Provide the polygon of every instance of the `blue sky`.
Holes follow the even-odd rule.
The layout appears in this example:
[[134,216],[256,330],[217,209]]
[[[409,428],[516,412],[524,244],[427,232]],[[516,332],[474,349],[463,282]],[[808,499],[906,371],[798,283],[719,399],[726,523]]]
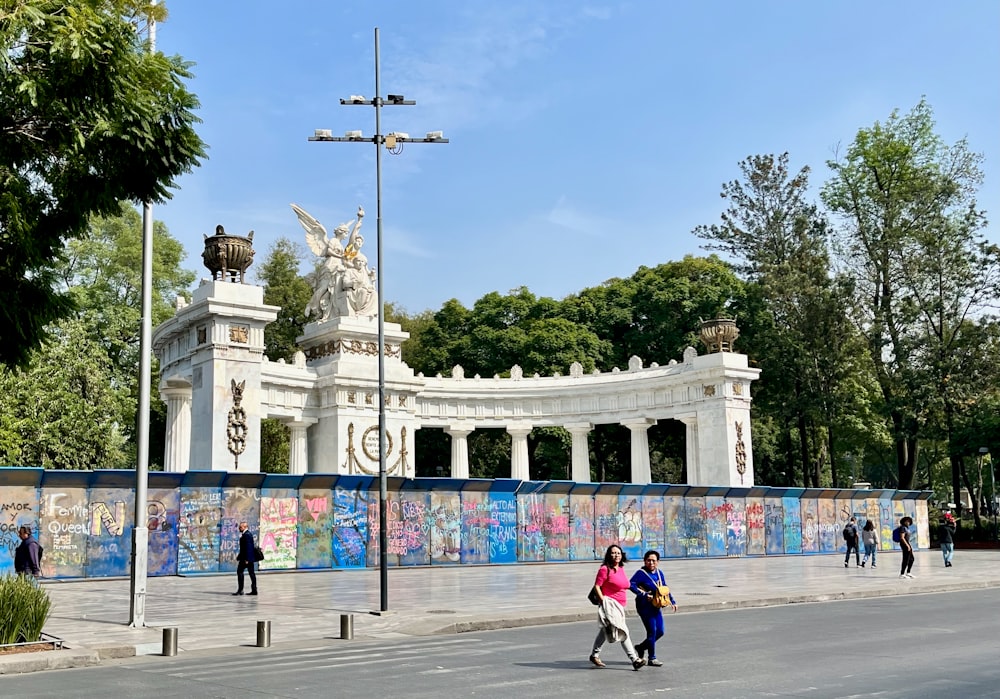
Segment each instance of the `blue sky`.
[[[793,168],[811,166],[814,190],[831,175],[825,162],[852,141],[857,131],[927,98],[935,113],[938,133],[950,144],[964,137],[985,159],[986,180],[978,199],[994,220],[1000,215],[1000,3],[986,0],[949,3],[908,0],[814,2],[479,0],[445,1],[165,0],[171,17],[157,28],[158,49],[196,63],[190,86],[202,102],[200,134],[209,146],[209,160],[179,181],[173,200],[153,210],[188,251],[186,266],[208,276],[200,260],[203,237],[218,224],[239,235],[254,229],[258,261],[280,236],[305,241],[289,202],[299,204],[331,229],[365,207],[365,251],[374,265],[376,221],[375,145],[307,142],[316,127],[374,134],[374,108],[339,105],[340,97],[374,95],[374,27],[380,28],[381,94],[403,94],[418,105],[383,108],[382,133],[443,130],[449,145],[407,145],[399,156],[382,153],[385,297],[414,313],[455,298],[468,306],[486,293],[526,286],[536,295],[558,297],[689,254],[706,254],[692,229],[720,221],[720,185],[739,176],[738,163],[749,155],[789,151]],[[986,237],[1000,243],[1000,229],[994,222]]]

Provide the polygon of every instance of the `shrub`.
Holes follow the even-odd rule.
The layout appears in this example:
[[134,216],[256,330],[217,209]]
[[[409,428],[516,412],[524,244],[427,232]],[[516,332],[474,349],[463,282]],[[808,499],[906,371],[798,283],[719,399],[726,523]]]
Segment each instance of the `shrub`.
[[51,609],[51,602],[46,592],[38,586],[36,581],[28,576],[5,575],[0,578],[0,645],[24,642],[34,642],[40,640],[43,627],[49,616]]

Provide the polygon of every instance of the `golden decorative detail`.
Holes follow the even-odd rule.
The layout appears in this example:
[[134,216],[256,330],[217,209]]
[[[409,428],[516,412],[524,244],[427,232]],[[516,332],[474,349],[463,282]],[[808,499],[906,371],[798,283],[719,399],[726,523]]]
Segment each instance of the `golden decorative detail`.
[[714,385],[703,385],[703,393],[705,397],[714,397],[716,393],[716,389]]
[[[367,467],[358,459],[353,441],[354,437],[354,423],[350,422],[348,426],[348,443],[345,450],[347,457],[343,467],[350,474],[380,475],[377,467],[373,469]],[[406,468],[405,426],[401,430],[401,437],[403,445],[400,456],[391,467],[387,466],[386,472],[391,474],[401,465]],[[362,449],[369,460],[379,461],[378,454],[372,455],[366,443],[366,437],[373,431],[378,432],[379,426],[375,425],[366,429],[362,436]],[[387,430],[386,435],[387,448],[386,457],[392,452],[393,444],[391,435]]]
[[743,384],[740,382],[734,382],[732,385],[733,395],[738,396],[743,396]]
[[354,391],[348,391],[347,394],[347,400],[349,404],[355,404],[356,402],[356,392]]
[[741,479],[740,484],[743,485],[744,481],[744,475],[746,471],[747,454],[745,445],[743,439],[743,425],[741,421],[735,421],[736,438],[735,453],[737,470]]
[[404,395],[400,395],[398,398],[398,403],[399,407],[406,407],[406,403],[407,397]]
[[[378,357],[378,342],[371,341],[336,339],[308,348],[305,352],[307,359],[315,359],[340,353]],[[400,357],[400,347],[386,344],[385,349],[385,355],[389,357]]]
[[236,343],[247,344],[249,340],[248,338],[249,334],[249,327],[245,326],[234,325],[229,328],[229,341],[232,343]]
[[389,472],[397,472],[401,475],[405,475],[408,467],[407,460],[408,451],[406,445],[406,427],[402,426],[400,430],[400,450],[399,457],[389,470]]
[[196,335],[197,333],[197,345],[205,344],[207,341],[207,331],[206,327],[202,326],[197,328]]
[[[375,446],[378,445],[379,437],[378,433],[379,429],[377,425],[373,425],[365,430],[362,436],[362,449],[366,457],[372,461],[380,461],[379,452],[375,450]],[[392,453],[393,447],[392,435],[386,430],[386,458]],[[374,433],[374,440],[370,437]]]
[[370,393],[366,393],[365,398],[365,404],[368,405],[373,405],[373,395]]
[[238,469],[238,457],[246,450],[247,430],[246,412],[241,406],[242,399],[245,386],[245,380],[238,384],[232,378],[231,385],[234,402],[234,406],[228,411],[227,430],[227,447],[229,452],[234,455],[234,468]]

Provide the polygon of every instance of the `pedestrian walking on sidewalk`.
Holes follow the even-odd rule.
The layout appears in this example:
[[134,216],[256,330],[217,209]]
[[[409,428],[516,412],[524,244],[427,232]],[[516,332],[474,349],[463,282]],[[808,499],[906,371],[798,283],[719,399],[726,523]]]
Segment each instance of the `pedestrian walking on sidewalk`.
[[[639,658],[643,658],[648,650],[649,657],[647,665],[660,668],[663,664],[657,657],[655,647],[656,641],[664,635],[664,622],[661,608],[668,603],[676,613],[677,605],[666,583],[663,573],[658,567],[660,556],[658,551],[651,550],[644,553],[644,565],[630,578],[630,590],[636,594],[636,609],[646,631],[646,638],[635,647]],[[665,589],[666,599],[662,596]]]
[[865,524],[861,533],[864,550],[864,556],[860,566],[865,567],[870,555],[871,559],[871,568],[876,568],[876,553],[878,546],[878,533],[875,527],[873,520],[868,519]]
[[938,537],[943,557],[945,567],[952,567],[952,561],[954,550],[954,536],[956,529],[955,519],[951,513],[945,513],[938,530]]
[[856,561],[856,566],[861,566],[858,543],[860,539],[855,517],[851,517],[849,521],[845,526],[842,533],[847,546],[844,564],[845,568],[849,566],[849,559],[853,549]]
[[249,594],[254,596],[258,595],[257,582],[255,573],[256,557],[256,549],[253,535],[249,530],[248,523],[244,521],[239,524],[238,529],[241,534],[239,541],[239,550],[237,556],[238,565],[237,569],[238,583],[238,589],[233,596],[244,595],[244,570],[250,574],[251,590]]
[[900,520],[900,524],[897,530],[902,556],[900,578],[911,578],[915,577],[911,573],[915,558],[910,540],[910,534],[909,527],[912,526],[912,518],[905,516]]
[[616,545],[611,545],[607,549],[595,580],[594,589],[600,601],[598,609],[598,621],[601,627],[594,641],[592,652],[589,659],[592,664],[601,668],[605,667],[599,656],[605,642],[620,642],[634,670],[639,671],[647,662],[638,656],[630,638],[625,616],[627,597],[626,592],[630,587],[629,579],[624,570],[624,564],[627,560],[622,549]]
[[18,535],[21,540],[20,544],[16,547],[14,555],[14,569],[17,575],[24,576],[30,576],[36,580],[40,575],[40,563],[42,552],[41,546],[33,536],[30,526],[19,526]]

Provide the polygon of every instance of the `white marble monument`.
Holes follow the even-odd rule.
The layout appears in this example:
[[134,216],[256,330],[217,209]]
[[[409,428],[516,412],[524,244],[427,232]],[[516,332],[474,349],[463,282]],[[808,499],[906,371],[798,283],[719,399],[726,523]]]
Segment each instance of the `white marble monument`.
[[[292,205],[312,250],[323,259],[324,268],[305,313],[315,319],[306,325],[293,362],[269,362],[263,355],[263,327],[276,317],[277,308],[263,304],[263,289],[239,283],[204,281],[189,305],[179,304],[176,316],[155,329],[153,346],[161,364],[160,390],[168,409],[165,467],[169,472],[196,469],[259,471],[259,420],[273,417],[290,427],[290,473],[376,474],[379,464],[377,303],[373,301],[375,275],[361,251],[363,210],[359,207],[355,223],[338,226],[332,238],[314,217]],[[415,430],[439,427],[452,437],[451,477],[468,478],[468,436],[477,429],[500,428],[511,434],[511,478],[530,479],[527,436],[537,427],[560,426],[570,432],[572,480],[591,481],[588,437],[595,424],[618,423],[631,431],[632,483],[651,482],[647,429],[659,420],[674,419],[686,424],[686,462],[690,485],[754,486],[750,410],[750,383],[760,375],[731,345],[738,334],[734,321],[721,319],[703,324],[704,356],[689,346],[680,361],[645,367],[640,357],[632,357],[626,368],[587,374],[575,362],[566,375],[528,377],[515,365],[507,377],[466,377],[461,366],[454,367],[450,377],[417,375],[401,360],[401,346],[408,336],[397,324],[385,323],[385,403],[388,474],[413,477]]]

